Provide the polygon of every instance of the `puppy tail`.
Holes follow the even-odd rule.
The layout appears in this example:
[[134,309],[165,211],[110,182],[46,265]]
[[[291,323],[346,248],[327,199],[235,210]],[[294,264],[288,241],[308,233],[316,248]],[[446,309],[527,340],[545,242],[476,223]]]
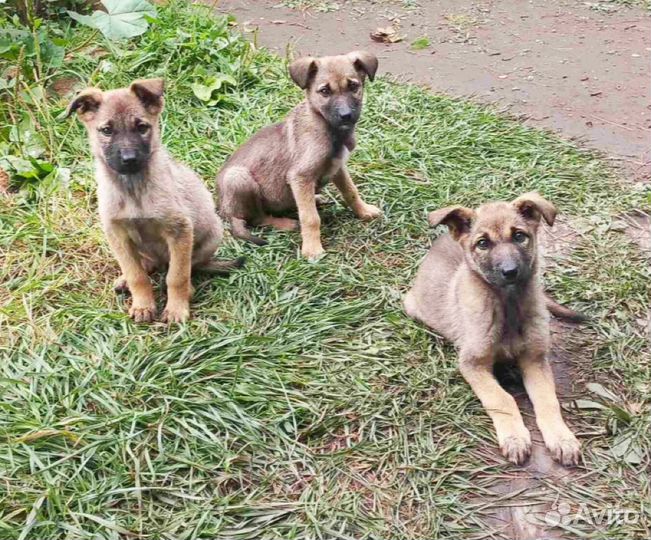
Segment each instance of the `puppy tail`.
[[588,321],[590,319],[585,315],[566,307],[558,303],[547,294],[545,296],[546,306],[549,312],[555,316],[555,317],[576,323],[580,323]]
[[233,236],[253,243],[259,246],[267,245],[265,244],[269,243],[265,240],[252,234],[246,226],[245,220],[237,218],[231,218],[231,231]]
[[244,266],[246,259],[245,257],[239,257],[235,259],[226,261],[214,260],[209,261],[195,268],[196,271],[209,274],[218,275],[228,275],[233,270],[238,269]]

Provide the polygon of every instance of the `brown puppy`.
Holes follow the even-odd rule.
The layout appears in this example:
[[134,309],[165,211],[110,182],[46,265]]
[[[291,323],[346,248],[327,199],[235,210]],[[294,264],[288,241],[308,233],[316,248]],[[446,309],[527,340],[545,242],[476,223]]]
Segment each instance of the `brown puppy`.
[[320,236],[320,218],[317,210],[318,194],[328,180],[332,180],[342,194],[346,203],[359,219],[370,220],[382,214],[378,207],[363,202],[344,164],[355,145],[354,128],[361,114],[364,82],[367,77],[373,81],[378,65],[377,57],[368,52],[356,51],[345,55],[318,58],[306,57],[295,61],[289,68],[290,74],[295,83],[306,92],[306,99],[289,113],[285,121],[262,129],[232,155],[216,177],[222,217],[231,221],[233,235],[261,245],[267,242],[249,233],[245,225],[269,225],[282,229],[294,229],[297,225],[295,220],[274,216],[297,208],[302,237],[302,255],[313,260],[324,254]]
[[132,305],[128,314],[137,322],[149,322],[155,318],[156,304],[148,274],[157,269],[169,267],[166,280],[168,297],[162,320],[170,322],[183,322],[189,317],[189,302],[192,291],[190,280],[192,269],[223,274],[242,264],[242,260],[227,262],[212,261],[212,256],[223,238],[223,226],[216,213],[210,193],[198,176],[186,166],[175,161],[160,143],[159,117],[164,105],[164,82],[159,79],[134,81],[130,87],[104,92],[96,88],[89,88],[81,92],[69,105],[67,115],[76,112],[86,127],[95,161],[99,212],[102,226],[122,272],[116,283],[116,289],[129,289],[132,295]]
[[[499,202],[486,204],[475,210],[457,206],[440,209],[429,214],[429,223],[434,226],[444,223],[451,232],[435,240],[417,275],[414,284],[405,299],[405,312],[454,342],[459,351],[460,370],[493,420],[502,454],[513,463],[522,463],[530,454],[531,440],[514,399],[499,384],[492,373],[494,363],[503,359],[517,360],[521,369],[526,390],[534,406],[537,421],[546,445],[555,459],[565,465],[577,464],[580,453],[580,444],[564,422],[556,395],[553,374],[547,358],[550,343],[548,301],[544,294],[539,273],[537,234],[541,216],[550,226],[554,222],[556,211],[553,205],[536,193],[526,193],[511,203]],[[567,313],[577,318],[578,314],[562,308]]]

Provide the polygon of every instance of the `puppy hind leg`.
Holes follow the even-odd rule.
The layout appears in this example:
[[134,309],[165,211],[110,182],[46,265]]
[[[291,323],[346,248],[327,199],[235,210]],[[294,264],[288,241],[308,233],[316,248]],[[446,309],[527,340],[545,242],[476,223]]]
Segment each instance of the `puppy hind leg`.
[[243,239],[252,243],[259,246],[263,246],[269,243],[265,240],[252,234],[249,230],[246,225],[246,221],[242,219],[233,217],[230,221],[231,221],[231,232],[234,237]]
[[256,223],[263,226],[270,226],[280,230],[296,230],[299,228],[299,224],[298,220],[289,218],[279,217],[275,217],[270,215],[266,215]]
[[233,236],[253,243],[257,245],[266,245],[266,241],[252,234],[247,227],[247,221],[254,222],[264,215],[262,208],[260,189],[248,169],[244,167],[231,167],[225,171],[224,176],[221,180],[221,208],[223,216],[229,219]]
[[244,266],[246,261],[246,257],[240,257],[230,260],[211,260],[198,264],[192,268],[194,272],[204,273],[214,275],[220,275],[224,276],[229,275],[232,271],[240,268]]
[[122,274],[117,278],[116,278],[113,285],[113,289],[116,294],[121,295],[125,295],[130,293],[129,286],[128,288],[127,280],[124,274]]

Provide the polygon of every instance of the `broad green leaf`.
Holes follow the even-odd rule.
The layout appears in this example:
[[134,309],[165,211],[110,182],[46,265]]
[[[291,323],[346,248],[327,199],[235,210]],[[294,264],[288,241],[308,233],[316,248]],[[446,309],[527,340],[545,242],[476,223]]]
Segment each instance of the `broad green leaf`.
[[215,91],[220,90],[225,85],[236,85],[237,81],[230,75],[221,74],[206,78],[206,84],[196,83],[191,84],[191,88],[195,96],[202,101],[207,102],[210,106],[214,105],[220,101],[220,95],[213,95]]
[[116,40],[130,38],[140,35],[146,31],[149,24],[146,17],[153,18],[157,15],[155,8],[145,0],[101,0],[107,11],[96,11],[90,16],[82,15],[73,11],[68,11],[69,15],[75,20],[83,24],[99,30],[109,39]]
[[212,92],[211,88],[202,84],[196,83],[191,84],[191,88],[195,96],[202,101],[209,101],[211,97]]

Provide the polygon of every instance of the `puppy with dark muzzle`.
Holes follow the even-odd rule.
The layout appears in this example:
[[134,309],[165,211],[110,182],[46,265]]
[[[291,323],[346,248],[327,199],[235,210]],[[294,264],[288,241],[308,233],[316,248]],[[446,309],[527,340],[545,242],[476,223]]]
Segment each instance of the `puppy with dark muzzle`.
[[500,202],[486,204],[475,210],[457,206],[440,209],[429,214],[430,225],[446,224],[451,232],[435,241],[418,272],[413,286],[405,298],[406,313],[454,342],[459,352],[460,370],[493,420],[502,454],[513,463],[521,463],[530,455],[531,439],[514,399],[500,385],[492,373],[495,361],[516,360],[522,372],[525,387],[534,407],[537,422],[547,447],[555,459],[565,465],[577,464],[580,453],[580,444],[563,420],[556,395],[553,375],[547,356],[550,346],[549,313],[575,320],[581,320],[581,315],[557,304],[544,294],[540,276],[537,234],[541,217],[551,226],[555,219],[556,211],[553,205],[536,193],[527,193],[510,203]]
[[354,128],[361,114],[364,83],[367,78],[373,81],[378,65],[377,58],[369,52],[357,51],[345,55],[317,58],[308,57],[297,60],[291,64],[289,71],[294,82],[305,91],[306,99],[289,113],[285,121],[262,129],[232,155],[217,176],[221,215],[230,221],[233,235],[260,245],[267,243],[249,232],[246,225],[270,225],[280,229],[296,229],[297,221],[277,215],[297,208],[302,237],[302,255],[314,261],[324,253],[320,236],[320,218],[317,210],[318,194],[328,180],[332,180],[341,193],[346,203],[361,220],[370,220],[382,215],[378,207],[363,202],[346,168],[346,160],[355,146]]
[[227,262],[213,261],[212,257],[222,240],[224,227],[216,213],[210,192],[194,172],[171,157],[160,142],[159,117],[164,105],[164,82],[159,79],[134,81],[130,87],[104,92],[96,88],[89,88],[81,92],[68,106],[67,117],[76,112],[86,127],[95,161],[99,213],[103,229],[122,272],[116,283],[116,290],[131,290],[132,304],[128,314],[137,322],[152,322],[156,313],[156,303],[148,273],[168,267],[166,283],[168,296],[162,319],[167,322],[183,322],[189,317],[189,301],[192,293],[191,270],[198,270],[215,273],[225,273],[242,264],[242,260]]

